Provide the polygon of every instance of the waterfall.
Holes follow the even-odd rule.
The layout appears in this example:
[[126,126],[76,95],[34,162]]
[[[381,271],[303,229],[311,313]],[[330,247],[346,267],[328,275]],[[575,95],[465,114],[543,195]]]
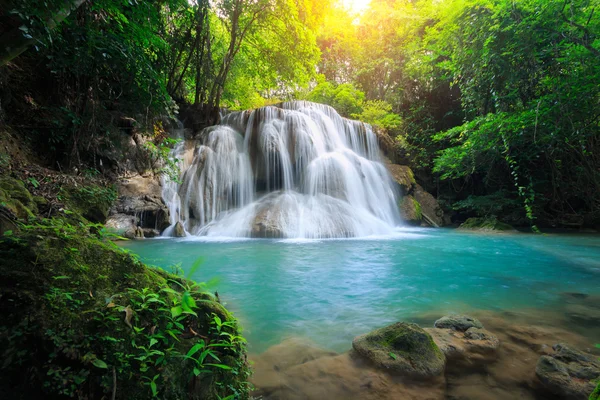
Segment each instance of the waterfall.
[[355,237],[390,233],[400,222],[396,192],[390,175],[381,160],[376,136],[368,125],[343,118],[331,107],[319,104],[297,101],[250,111],[230,113],[223,117],[221,124],[204,130],[197,141],[180,142],[173,150],[173,155],[182,159],[180,182],[163,179],[163,197],[169,209],[171,225],[162,235],[172,237],[176,223],[180,222],[188,235],[224,236],[235,237],[317,238]]

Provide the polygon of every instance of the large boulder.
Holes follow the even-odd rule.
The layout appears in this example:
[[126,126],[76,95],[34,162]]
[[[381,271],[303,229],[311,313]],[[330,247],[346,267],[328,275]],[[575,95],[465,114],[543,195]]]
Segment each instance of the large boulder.
[[130,178],[121,180],[118,185],[118,192],[119,196],[116,202],[111,209],[106,224],[107,227],[114,229],[118,233],[128,237],[133,233],[133,237],[139,237],[139,232],[136,227],[142,228],[148,237],[157,235],[170,225],[169,218],[169,212],[162,198],[162,188],[157,178],[151,177],[135,176]]
[[352,345],[355,352],[368,360],[374,365],[400,375],[423,379],[436,377],[443,373],[445,366],[445,356],[435,343],[430,335],[416,324],[398,322],[398,323],[379,329],[367,334],[356,337],[353,341]]
[[422,221],[423,217],[422,213],[421,206],[417,200],[411,195],[406,196],[402,197],[399,207],[401,216],[405,222],[411,225],[420,225]]
[[420,185],[416,184],[416,186],[413,195],[416,201],[420,204],[420,208],[423,220],[429,225],[436,227],[447,225],[447,223],[445,215],[437,200],[429,193],[423,189]]
[[186,235],[186,233],[183,224],[179,221],[178,221],[175,226],[174,229],[174,233],[173,233],[175,237],[185,237]]
[[417,184],[416,183],[413,172],[410,167],[404,165],[392,164],[387,164],[388,171],[389,171],[394,181],[399,186],[402,195],[407,195],[410,193],[412,193]]
[[461,367],[479,367],[480,365],[490,363],[496,360],[500,342],[498,338],[487,330],[480,328],[472,327],[463,332],[452,329],[429,328],[425,330],[431,335],[433,339],[445,356],[449,365],[455,365]]
[[600,379],[600,363],[595,356],[587,354],[563,344],[557,344],[553,347],[554,353],[540,357],[536,366],[535,372],[543,389],[557,397],[569,400],[587,400],[589,395],[595,390],[596,384],[594,383]]

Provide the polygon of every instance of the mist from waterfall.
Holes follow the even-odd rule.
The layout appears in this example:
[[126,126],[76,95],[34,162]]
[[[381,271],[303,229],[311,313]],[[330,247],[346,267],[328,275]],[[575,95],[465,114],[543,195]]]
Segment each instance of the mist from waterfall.
[[180,183],[164,179],[163,184],[163,198],[169,208],[171,225],[162,236],[174,236],[176,223],[181,223],[187,235],[278,238],[330,238],[357,237],[391,233],[400,222],[396,191],[390,175],[381,160],[376,136],[368,125],[343,118],[330,106],[306,102],[290,102],[251,111],[237,112],[226,115],[220,125],[205,129],[198,140],[181,142],[173,149],[173,154],[182,161]]

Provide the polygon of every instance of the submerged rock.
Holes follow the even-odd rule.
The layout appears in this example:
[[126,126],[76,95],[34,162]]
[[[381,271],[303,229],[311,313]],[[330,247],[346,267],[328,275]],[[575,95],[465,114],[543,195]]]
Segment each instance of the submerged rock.
[[359,336],[354,339],[352,345],[354,350],[361,356],[367,359],[375,366],[386,369],[392,372],[416,378],[430,378],[435,377],[443,373],[445,365],[445,356],[427,332],[415,324],[399,322],[364,335]]
[[435,328],[451,329],[464,332],[471,328],[478,328],[482,330],[483,326],[480,321],[475,318],[464,315],[449,315],[441,318],[437,320],[434,324]]
[[553,347],[554,353],[540,357],[536,366],[535,372],[543,389],[561,398],[572,400],[587,400],[589,395],[594,391],[596,384],[593,382],[600,379],[600,362],[596,361],[597,357],[587,354],[563,344],[557,344]]
[[426,330],[432,337],[435,342],[446,357],[448,364],[455,364],[459,366],[477,366],[495,361],[497,357],[497,351],[500,346],[500,342],[498,338],[487,330],[481,328],[471,327],[466,332],[450,329],[430,328]]
[[515,231],[515,228],[508,224],[504,223],[500,221],[495,218],[468,218],[464,223],[460,225],[459,229],[471,230],[492,231]]

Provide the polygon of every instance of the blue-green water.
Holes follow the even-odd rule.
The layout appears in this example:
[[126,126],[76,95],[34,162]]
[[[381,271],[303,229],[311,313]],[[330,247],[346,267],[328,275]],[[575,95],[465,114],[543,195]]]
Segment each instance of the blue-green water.
[[600,235],[488,235],[438,229],[408,229],[399,231],[394,237],[348,240],[296,241],[255,239],[242,241],[194,239],[162,239],[128,242],[123,245],[141,256],[144,261],[170,270],[169,266],[180,263],[185,272],[200,257],[204,257],[204,263],[191,277],[198,281],[208,281],[216,277],[221,279],[212,289],[218,291],[221,298],[243,323],[252,351],[259,352],[287,337],[296,336],[305,337],[326,348],[337,351],[348,349],[354,336],[399,320],[413,320],[426,313],[463,312],[474,309],[508,310],[523,308],[553,308],[560,305],[562,292],[600,294]]

